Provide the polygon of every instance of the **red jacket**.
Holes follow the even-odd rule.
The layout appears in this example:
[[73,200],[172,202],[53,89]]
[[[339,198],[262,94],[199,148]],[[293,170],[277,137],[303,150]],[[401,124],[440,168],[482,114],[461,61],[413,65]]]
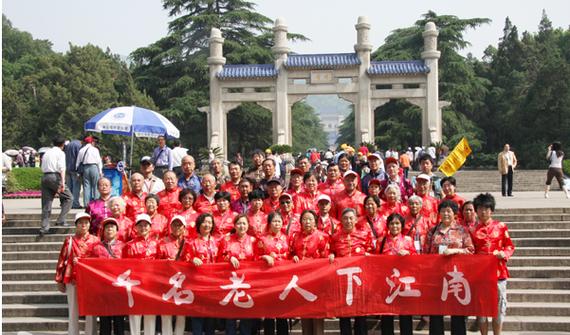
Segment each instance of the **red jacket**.
[[98,243],[93,245],[88,257],[91,258],[102,258],[106,259],[119,258],[123,258],[124,251],[126,243],[117,239],[110,242],[102,241]]
[[330,243],[331,252],[337,257],[347,257],[364,255],[372,250],[372,242],[371,235],[367,232],[354,228],[351,232],[347,232],[343,229],[338,230],[333,236]]
[[149,236],[146,240],[142,237],[138,236],[129,242],[128,242],[125,248],[124,258],[131,258],[149,260],[157,258],[158,250],[158,240]]
[[290,240],[291,246],[291,256],[297,256],[301,260],[307,258],[311,259],[314,258],[323,258],[328,257],[330,248],[328,235],[318,230],[314,230],[311,234],[307,234],[303,231],[298,232],[293,235]]
[[179,194],[181,189],[177,187],[173,189],[169,190],[164,190],[160,191],[157,195],[160,200],[158,208],[158,212],[166,217],[168,221],[178,212],[182,209],[182,205],[179,201]]
[[503,251],[505,255],[505,259],[499,260],[498,279],[500,280],[509,278],[509,273],[507,267],[507,260],[513,255],[515,248],[509,234],[507,226],[502,222],[492,220],[487,224],[479,222],[471,234],[476,254],[493,255],[493,251]]
[[[74,283],[76,278],[76,271],[74,263],[74,258],[80,258],[87,257],[93,246],[99,242],[99,239],[95,236],[88,233],[82,237],[75,235],[67,237],[64,241],[60,252],[56,270],[56,274],[55,281],[59,283]],[[71,242],[71,248],[69,247]]]

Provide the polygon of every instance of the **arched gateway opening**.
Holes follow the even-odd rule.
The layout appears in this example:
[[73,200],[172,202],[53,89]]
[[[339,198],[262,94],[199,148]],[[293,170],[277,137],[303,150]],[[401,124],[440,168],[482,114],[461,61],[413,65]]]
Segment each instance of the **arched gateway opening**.
[[212,28],[208,61],[210,72],[210,106],[200,109],[208,114],[208,141],[211,148],[220,147],[226,157],[228,152],[227,113],[244,102],[253,102],[271,111],[272,119],[272,144],[292,144],[292,125],[291,108],[293,104],[315,94],[336,95],[354,104],[355,116],[355,142],[372,142],[375,138],[374,110],[392,99],[404,99],[422,109],[422,145],[441,141],[442,136],[441,115],[441,105],[438,99],[438,61],[440,53],[437,49],[437,38],[438,32],[434,23],[428,22],[423,33],[424,45],[422,60],[402,61],[370,61],[372,46],[369,41],[370,25],[366,17],[359,17],[355,27],[357,31],[357,42],[354,46],[355,53],[317,54],[291,54],[287,42],[287,27],[282,19],[276,19],[274,29],[274,45],[272,49],[275,60],[273,64],[225,64],[222,48],[224,40],[219,29]]

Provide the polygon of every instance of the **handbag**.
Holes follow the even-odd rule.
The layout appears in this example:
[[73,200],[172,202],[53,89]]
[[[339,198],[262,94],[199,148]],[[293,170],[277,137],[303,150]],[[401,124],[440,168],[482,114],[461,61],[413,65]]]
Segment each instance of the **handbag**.
[[90,148],[87,148],[78,166],[77,167],[77,173],[81,176],[83,175],[84,171],[84,164],[83,162],[85,157],[87,153]]

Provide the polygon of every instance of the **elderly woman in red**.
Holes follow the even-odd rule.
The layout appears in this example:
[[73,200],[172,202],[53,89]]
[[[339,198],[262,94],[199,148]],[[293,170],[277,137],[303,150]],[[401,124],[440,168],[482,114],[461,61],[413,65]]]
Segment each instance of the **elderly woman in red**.
[[[76,214],[75,219],[76,230],[75,235],[67,237],[64,241],[60,252],[56,270],[56,280],[58,289],[62,294],[66,292],[69,312],[69,317],[68,334],[79,335],[77,292],[75,284],[76,274],[75,265],[78,259],[86,257],[93,246],[99,242],[99,239],[89,233],[90,223],[91,216],[87,213],[81,212]],[[86,334],[95,334],[96,322],[94,316],[86,316]]]
[[[502,222],[493,219],[492,214],[495,209],[495,199],[490,193],[480,194],[473,201],[477,214],[479,220],[472,233],[476,254],[493,255],[497,257],[499,261],[498,276],[498,315],[492,321],[493,333],[496,335],[501,333],[502,329],[502,321],[506,315],[507,305],[507,281],[509,274],[507,267],[507,261],[513,255],[515,247],[509,235],[507,225]],[[488,321],[486,317],[478,318],[481,334],[486,335],[488,332]]]
[[386,201],[383,202],[379,209],[380,215],[383,219],[384,222],[389,215],[393,213],[397,213],[403,216],[406,216],[409,210],[407,206],[403,203],[401,198],[400,189],[397,185],[393,184],[388,184],[384,190],[384,194]]
[[[330,248],[329,261],[332,263],[336,257],[349,257],[366,255],[372,250],[372,244],[371,235],[366,231],[360,230],[356,228],[357,216],[356,210],[352,208],[347,208],[343,210],[341,218],[342,229],[336,232],[331,239]],[[354,317],[354,335],[363,335],[367,334],[366,319],[365,315],[358,317]],[[339,318],[340,335],[351,335],[351,317],[343,317]]]
[[420,254],[425,247],[427,242],[427,238],[429,222],[423,216],[421,211],[422,207],[422,199],[416,195],[412,195],[408,200],[409,213],[405,217],[405,223],[402,229],[402,235],[410,237],[414,242],[414,246],[417,253]]
[[[473,254],[474,248],[469,232],[456,222],[456,216],[458,211],[458,207],[456,203],[450,200],[446,200],[438,205],[438,210],[441,222],[430,231],[428,235],[428,241],[426,247],[426,253],[447,255],[462,254]],[[431,316],[429,330],[430,335],[443,335],[444,331],[443,316]],[[466,334],[465,316],[451,316],[451,328],[452,334]]]
[[[117,239],[124,242],[127,242],[132,239],[133,235],[133,230],[134,226],[132,221],[127,217],[125,216],[126,204],[123,198],[119,197],[113,197],[107,202],[107,207],[110,209],[111,213],[109,217],[114,218],[117,222],[118,226]],[[99,229],[98,236],[103,238],[104,230],[102,224]]]
[[176,214],[184,217],[186,229],[185,236],[188,238],[193,238],[197,236],[197,233],[195,228],[196,224],[196,220],[199,214],[193,207],[196,198],[196,194],[193,190],[188,188],[180,191],[179,196],[179,200],[183,208]]
[[[170,235],[160,240],[158,247],[157,259],[179,260],[185,244],[185,221],[184,217],[176,215],[170,221]],[[162,335],[173,335],[172,322],[172,315],[161,315],[162,329]],[[176,324],[174,334],[179,335],[183,335],[185,324],[185,317],[179,314],[176,318]]]
[[[135,227],[136,235],[134,239],[127,243],[125,250],[124,257],[145,260],[152,260],[157,258],[158,250],[158,241],[151,233],[152,218],[147,214],[139,214],[136,219]],[[156,315],[144,315],[144,331],[145,335],[154,335],[155,329]],[[129,320],[130,334],[139,335],[141,326],[141,315],[130,315]]]
[[318,207],[318,197],[322,194],[318,189],[318,182],[317,178],[314,174],[308,173],[303,177],[305,188],[304,186],[305,191],[298,195],[295,206],[296,206],[295,210],[297,213],[301,213],[304,210],[308,209],[316,211]]
[[179,200],[179,194],[181,190],[177,185],[177,179],[176,174],[172,171],[168,171],[164,173],[163,180],[165,187],[165,189],[161,191],[157,194],[160,200],[158,212],[163,215],[169,220],[178,212],[181,210],[182,206]]
[[[240,214],[234,218],[234,225],[235,233],[225,236],[220,243],[220,251],[221,259],[226,262],[229,262],[234,269],[239,269],[241,261],[253,261],[259,258],[257,243],[256,238],[247,234],[249,223],[246,215]],[[253,319],[241,319],[239,326],[241,335],[252,335]],[[226,334],[231,335],[236,335],[236,319],[226,319]],[[267,261],[270,257],[264,257]]]
[[316,223],[317,225],[317,229],[325,233],[331,237],[340,227],[340,221],[330,215],[332,207],[332,202],[330,196],[326,194],[321,194],[318,198],[317,204],[318,210],[318,218]]
[[379,208],[381,202],[379,196],[369,196],[371,195],[365,197],[364,202],[364,215],[360,217],[357,223],[357,229],[365,231],[371,233],[374,240],[381,238],[385,235],[386,231],[385,221],[383,219],[380,215]]
[[[200,267],[204,264],[210,264],[216,262],[218,255],[218,242],[212,237],[215,227],[213,216],[209,213],[202,213],[196,220],[196,224],[195,228],[197,235],[195,238],[188,240],[185,244],[181,255],[181,259],[187,262],[191,262],[196,267]],[[192,334],[197,335],[202,335],[203,332],[207,335],[214,335],[214,319],[210,318],[202,318],[192,317]]]
[[[263,256],[266,255],[271,257],[275,261],[285,260],[289,258],[289,240],[287,235],[282,232],[283,222],[282,216],[277,212],[272,212],[267,217],[267,232],[259,238],[258,247],[259,245],[259,254]],[[287,319],[277,319],[265,318],[264,323],[264,335],[274,335],[277,327],[277,335],[287,335],[289,331]]]
[[217,210],[213,213],[214,219],[216,223],[216,234],[219,238],[230,233],[234,227],[234,219],[238,214],[230,209],[230,204],[231,198],[231,194],[227,192],[217,192],[214,197],[217,206]]
[[152,224],[150,233],[153,238],[160,239],[167,236],[169,232],[168,219],[157,211],[160,203],[160,200],[158,196],[154,194],[150,194],[145,198],[146,214],[151,218]]
[[462,214],[460,218],[458,219],[461,225],[465,228],[472,234],[478,222],[477,220],[477,216],[474,205],[473,201],[465,201],[460,209]]
[[[414,246],[414,242],[411,237],[402,235],[402,228],[404,224],[404,217],[397,213],[394,213],[387,217],[388,233],[383,238],[378,240],[377,247],[377,254],[404,256],[416,254],[416,250]],[[394,335],[394,316],[383,315],[381,319],[381,331],[382,335]],[[408,315],[400,315],[400,334],[407,335],[413,334],[412,316]]]
[[252,191],[248,196],[250,203],[250,207],[246,212],[249,222],[249,229],[248,234],[249,234],[259,239],[267,230],[267,214],[262,211],[263,201],[264,196],[263,191],[258,189]]
[[103,219],[110,216],[110,210],[107,206],[107,202],[111,197],[111,182],[108,178],[102,177],[97,183],[98,191],[100,195],[98,199],[90,201],[85,210],[85,212],[89,213],[91,217],[91,222],[90,233],[96,235],[99,231],[99,226]]
[[278,211],[282,217],[284,224],[282,230],[286,235],[291,236],[295,233],[301,230],[300,219],[300,215],[294,211],[294,204],[293,197],[287,193],[283,193],[279,198],[279,207]]
[[[110,217],[103,220],[101,224],[103,240],[93,246],[89,254],[89,258],[94,258],[113,259],[122,258],[125,246],[125,243],[118,239],[119,222],[114,217]],[[115,335],[124,335],[124,316],[100,316],[100,335],[110,335],[113,328],[113,330]]]
[[[302,230],[296,233],[292,236],[290,241],[291,245],[291,251],[293,262],[298,263],[304,259],[323,258],[328,257],[329,251],[329,238],[327,234],[318,230],[316,226],[317,215],[314,211],[306,210],[301,213],[301,220]],[[324,334],[324,319],[302,319],[302,331],[303,335],[320,335]]]

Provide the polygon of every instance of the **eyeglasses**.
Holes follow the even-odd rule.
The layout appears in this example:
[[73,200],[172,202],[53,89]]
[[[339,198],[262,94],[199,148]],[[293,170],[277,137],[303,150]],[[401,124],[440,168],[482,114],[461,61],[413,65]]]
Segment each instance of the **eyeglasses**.
[[287,200],[288,201],[280,201],[280,204],[291,204],[291,201]]

